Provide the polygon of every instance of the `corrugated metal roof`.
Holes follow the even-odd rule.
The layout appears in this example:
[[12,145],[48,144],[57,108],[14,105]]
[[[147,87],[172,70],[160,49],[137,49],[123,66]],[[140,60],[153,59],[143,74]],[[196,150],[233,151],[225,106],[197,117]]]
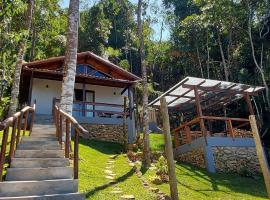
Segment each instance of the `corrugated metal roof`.
[[215,80],[207,79],[192,77],[187,77],[181,81],[150,103],[148,104],[151,106],[159,106],[161,97],[165,97],[169,107],[177,107],[184,110],[191,106],[193,106],[195,101],[194,87],[197,87],[201,100],[202,106],[210,108],[211,104],[217,105],[217,104],[221,105],[225,105],[242,98],[245,94],[254,95],[260,91],[264,90],[264,87],[253,86],[244,84]]

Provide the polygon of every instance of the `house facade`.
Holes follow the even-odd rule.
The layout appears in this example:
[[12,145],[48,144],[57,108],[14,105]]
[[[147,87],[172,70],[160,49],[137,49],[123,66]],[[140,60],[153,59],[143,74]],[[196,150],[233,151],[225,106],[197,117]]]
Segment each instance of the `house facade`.
[[[128,142],[132,143],[136,137],[135,132],[134,99],[134,87],[140,78],[103,58],[100,57],[91,52],[78,53],[74,93],[73,116],[90,131],[89,137],[99,139],[119,142],[123,141],[124,120],[126,121],[128,133]],[[61,94],[61,87],[63,76],[63,67],[65,57],[61,56],[38,61],[31,62],[23,64],[20,88],[20,104],[32,104],[36,99],[36,111],[37,115],[51,115],[54,105],[59,103]]]

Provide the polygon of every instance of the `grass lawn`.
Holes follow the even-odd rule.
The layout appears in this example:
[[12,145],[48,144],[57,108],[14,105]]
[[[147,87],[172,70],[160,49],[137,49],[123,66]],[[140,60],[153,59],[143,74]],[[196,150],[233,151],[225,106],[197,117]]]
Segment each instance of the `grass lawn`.
[[[9,132],[7,144],[6,149],[6,158],[5,158],[6,160],[4,166],[3,175],[4,177],[6,173],[6,169],[8,166],[8,162],[7,164],[10,148],[10,144],[12,132],[12,128],[9,128]],[[1,150],[2,143],[3,131],[0,131],[0,152]],[[26,131],[25,134],[27,136],[29,135],[29,131]],[[22,137],[23,133],[23,129],[20,134]]]
[[[130,194],[134,195],[136,199],[154,200],[155,198],[152,193],[148,192],[142,185],[141,182],[128,164],[127,159],[124,154],[121,154],[122,147],[117,144],[107,142],[103,142],[91,140],[86,140],[80,139],[79,152],[80,157],[79,168],[79,191],[86,193],[86,199],[97,200],[118,200],[120,196],[126,194]],[[107,165],[106,163],[111,155],[114,155],[117,154],[117,157],[113,160],[115,160],[114,166],[112,170],[116,175],[116,184],[108,184],[109,180],[105,178],[105,174],[104,170]],[[121,194],[110,194],[114,187],[120,188],[123,193]]]
[[[242,177],[236,174],[213,174],[209,173],[204,169],[199,168],[191,165],[181,163],[176,163],[176,172],[178,183],[178,188],[180,199],[195,200],[205,200],[212,199],[219,200],[223,199],[234,200],[255,200],[268,199],[263,179],[262,177],[256,177],[256,180],[252,178]],[[164,151],[164,139],[162,134],[156,134],[152,133],[150,136],[150,147],[152,151]],[[143,176],[148,179],[152,187],[156,187],[167,194],[170,194],[169,185],[165,183],[160,185],[156,185],[151,183],[151,178],[155,175],[155,171],[151,170],[150,169],[146,171],[142,169]]]

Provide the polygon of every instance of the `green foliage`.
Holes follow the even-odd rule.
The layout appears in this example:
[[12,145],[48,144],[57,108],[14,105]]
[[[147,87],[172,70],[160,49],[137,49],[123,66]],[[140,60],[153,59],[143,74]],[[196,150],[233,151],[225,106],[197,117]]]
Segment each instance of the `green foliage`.
[[125,60],[121,60],[119,63],[119,66],[126,70],[129,70],[130,68],[130,66],[128,60],[124,59]]
[[159,160],[158,161],[155,165],[157,169],[156,172],[157,175],[164,175],[168,174],[168,168],[167,161],[164,156],[160,156]]
[[1,122],[4,118],[6,114],[7,110],[7,106],[8,106],[10,102],[10,98],[8,97],[4,97],[0,99],[0,120]]

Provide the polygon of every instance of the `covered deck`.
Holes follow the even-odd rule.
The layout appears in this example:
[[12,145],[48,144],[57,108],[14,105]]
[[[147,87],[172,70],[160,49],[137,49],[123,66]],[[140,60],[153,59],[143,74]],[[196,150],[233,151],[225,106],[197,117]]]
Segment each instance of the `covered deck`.
[[252,137],[252,133],[248,131],[250,127],[248,116],[245,118],[237,118],[222,116],[217,116],[213,114],[218,110],[221,110],[225,107],[234,102],[243,99],[245,100],[250,116],[254,114],[251,98],[258,95],[260,91],[265,89],[262,87],[258,87],[237,83],[206,79],[191,77],[187,77],[181,81],[152,102],[148,105],[155,106],[160,106],[160,98],[165,96],[169,109],[184,114],[184,119],[181,123],[181,125],[172,130],[174,135],[175,147],[190,143],[195,139],[202,137],[204,137],[207,143],[207,137],[229,137],[233,138],[238,137]]

